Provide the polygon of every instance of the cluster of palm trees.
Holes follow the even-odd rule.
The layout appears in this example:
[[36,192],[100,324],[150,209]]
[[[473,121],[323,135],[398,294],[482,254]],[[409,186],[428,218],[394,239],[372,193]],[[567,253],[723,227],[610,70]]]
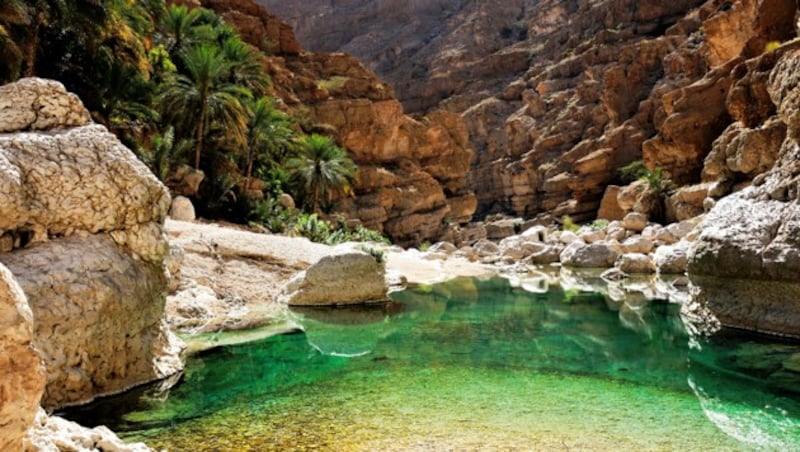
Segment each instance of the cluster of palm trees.
[[206,172],[209,187],[216,181],[233,179],[237,197],[247,195],[258,177],[278,187],[267,187],[274,193],[287,188],[304,207],[319,212],[336,195],[349,194],[357,169],[346,153],[329,138],[317,135],[305,135],[288,114],[282,112],[270,94],[271,82],[263,67],[264,54],[241,40],[236,31],[209,9],[166,5],[164,0],[131,1],[127,0],[0,0],[0,83],[33,74],[58,79],[82,98],[96,120],[108,126],[142,157],[160,178],[166,178],[174,167],[183,162]]

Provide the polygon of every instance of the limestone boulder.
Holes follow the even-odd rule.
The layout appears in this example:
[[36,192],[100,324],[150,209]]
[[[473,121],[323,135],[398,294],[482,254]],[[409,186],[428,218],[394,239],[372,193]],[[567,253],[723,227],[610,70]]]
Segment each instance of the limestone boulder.
[[655,246],[653,241],[649,239],[642,236],[633,236],[621,242],[620,247],[623,253],[634,253],[647,254],[651,252]]
[[692,218],[704,213],[704,202],[712,188],[715,184],[709,183],[690,185],[682,187],[666,199],[666,217],[669,222],[678,222]]
[[651,257],[645,254],[639,253],[627,253],[619,256],[615,263],[616,267],[623,272],[629,274],[648,274],[656,272],[656,267]]
[[481,239],[472,245],[472,249],[476,252],[478,256],[483,257],[488,257],[497,255],[501,253],[501,250],[499,246],[493,242],[487,239]]
[[795,281],[800,270],[800,248],[797,241],[800,231],[800,205],[774,200],[757,201],[746,197],[754,194],[756,190],[746,190],[740,194],[734,194],[719,201],[698,227],[702,231],[691,251],[689,270],[693,275],[721,276],[740,279],[756,279],[782,281]]
[[28,132],[0,135],[0,230],[32,233],[32,241],[46,241],[48,237],[69,235],[78,230],[94,233],[128,229],[153,222],[162,223],[169,207],[170,200],[166,189],[134,154],[102,126],[89,125],[47,133]]
[[682,274],[686,273],[688,264],[688,256],[689,242],[681,241],[671,245],[664,245],[657,248],[653,257],[658,273],[663,274]]
[[0,263],[0,450],[21,450],[23,438],[39,409],[39,402],[45,388],[45,375],[40,356],[33,346],[33,316],[24,293],[9,270]]
[[284,289],[280,300],[291,306],[329,306],[359,304],[387,301],[387,290],[384,263],[371,254],[344,244],[292,279]]
[[110,394],[178,372],[183,367],[178,356],[182,346],[166,327],[163,310],[167,287],[164,261],[170,252],[162,227],[171,200],[165,187],[119,140],[102,126],[89,124],[88,114],[77,99],[57,83],[36,79],[27,79],[2,87],[3,113],[15,116],[30,109],[35,118],[24,121],[8,121],[0,138],[0,237],[11,237],[11,247],[6,243],[0,256],[23,289],[34,316],[33,343],[41,353],[48,377],[42,403],[48,409],[87,401],[99,395]]
[[195,210],[191,201],[187,198],[183,196],[177,196],[172,200],[169,212],[169,217],[175,220],[182,221],[194,221],[196,218]]
[[166,294],[166,278],[161,265],[134,258],[128,254],[107,235],[77,235],[1,255],[0,259],[14,274],[28,298],[35,321],[33,343],[41,353],[47,372],[47,387],[42,400],[43,406],[51,408],[87,402],[100,395],[117,393],[142,383],[163,378],[183,369],[179,355],[183,344],[168,330],[164,317],[164,306]]
[[522,223],[522,221],[518,219],[503,219],[498,221],[487,222],[485,225],[487,233],[487,238],[491,240],[500,240],[515,235],[518,231],[518,229]]
[[560,254],[560,260],[563,266],[591,268],[607,268],[613,266],[618,256],[618,252],[607,243],[602,241],[589,244],[581,241],[576,241],[569,244]]
[[75,95],[68,93],[62,84],[55,81],[36,78],[24,78],[15,83],[0,87],[0,133],[14,132],[28,130],[45,130],[69,128],[87,125],[92,122],[89,112]]
[[106,427],[102,426],[89,429],[57,416],[48,416],[45,411],[40,409],[37,414],[35,420],[24,441],[23,450],[27,452],[61,451],[90,452],[94,451],[115,452],[152,452],[151,448],[142,443],[125,443],[115,434]]
[[564,248],[558,244],[548,244],[540,250],[531,254],[531,255],[526,258],[526,263],[533,265],[541,265],[557,263],[560,259],[560,255]]
[[639,232],[643,231],[647,225],[647,216],[641,213],[635,212],[631,212],[624,217],[622,221],[622,226],[626,229],[630,231]]
[[609,185],[606,189],[603,196],[597,216],[599,218],[609,220],[621,220],[625,217],[626,212],[619,203],[618,199],[621,187],[614,185]]

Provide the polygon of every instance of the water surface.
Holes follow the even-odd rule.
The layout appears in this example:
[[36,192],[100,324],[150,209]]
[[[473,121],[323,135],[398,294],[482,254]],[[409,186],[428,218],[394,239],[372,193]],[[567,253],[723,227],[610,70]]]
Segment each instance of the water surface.
[[153,447],[174,450],[646,450],[800,450],[800,377],[800,345],[726,332],[711,339],[689,337],[680,319],[677,304],[634,296],[622,304],[598,293],[552,287],[535,293],[512,287],[506,279],[464,279],[394,294],[394,303],[369,309],[302,310],[296,313],[306,332],[274,337],[205,352],[190,359],[182,382],[168,391],[149,386],[66,413],[69,417],[90,425],[105,424],[129,440],[144,440]]

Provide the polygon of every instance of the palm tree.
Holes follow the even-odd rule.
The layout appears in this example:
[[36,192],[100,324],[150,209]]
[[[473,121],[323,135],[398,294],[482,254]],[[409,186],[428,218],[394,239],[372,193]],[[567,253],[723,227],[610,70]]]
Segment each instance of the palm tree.
[[183,125],[186,130],[193,130],[195,144],[194,167],[199,170],[204,139],[212,127],[218,126],[224,130],[227,137],[242,146],[246,145],[246,134],[248,117],[246,108],[241,101],[252,98],[250,91],[245,88],[226,82],[230,73],[231,63],[213,46],[205,44],[191,48],[184,52],[182,60],[186,68],[186,75],[178,74],[165,83],[160,98],[160,106],[163,114],[177,124]]
[[271,164],[276,165],[281,161],[287,150],[294,146],[295,133],[292,129],[291,119],[284,113],[275,108],[273,99],[262,97],[250,103],[249,108],[252,114],[248,123],[247,144],[247,152],[245,158],[245,181],[244,190],[248,191],[253,172],[254,162],[261,158],[267,158]]
[[189,10],[185,5],[177,6],[173,5],[167,9],[166,13],[161,22],[159,27],[161,31],[167,38],[167,42],[166,47],[170,54],[174,57],[188,47],[192,40],[192,30],[198,23],[201,12],[200,8]]
[[271,82],[269,77],[265,72],[259,57],[259,53],[252,47],[244,42],[238,36],[234,35],[226,38],[222,41],[222,51],[228,60],[232,63],[231,74],[231,82],[247,87],[257,94],[263,94],[270,85]]
[[19,0],[0,0],[0,58],[5,64],[0,69],[0,83],[14,79],[18,76],[21,68],[22,60],[22,50],[17,42],[13,33],[13,27],[25,25],[29,24],[30,18],[23,2]]
[[300,150],[299,155],[287,161],[287,167],[292,175],[292,179],[305,199],[306,204],[310,205],[313,212],[319,212],[321,201],[330,202],[334,194],[349,194],[357,171],[357,167],[342,148],[336,146],[330,138],[315,134],[303,137],[299,142]]

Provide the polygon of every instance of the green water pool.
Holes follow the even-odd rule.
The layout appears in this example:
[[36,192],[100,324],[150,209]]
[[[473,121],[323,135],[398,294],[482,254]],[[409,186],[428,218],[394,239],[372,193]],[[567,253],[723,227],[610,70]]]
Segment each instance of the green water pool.
[[305,331],[207,351],[189,359],[182,382],[170,389],[149,386],[65,412],[65,416],[88,425],[105,424],[127,439],[174,451],[357,450],[800,450],[800,345],[724,331],[713,338],[690,337],[678,315],[679,306],[658,300],[619,305],[596,293],[551,288],[544,293],[531,293],[511,286],[507,280],[463,278],[439,285],[396,293],[391,304],[364,309],[308,309],[294,312]]

